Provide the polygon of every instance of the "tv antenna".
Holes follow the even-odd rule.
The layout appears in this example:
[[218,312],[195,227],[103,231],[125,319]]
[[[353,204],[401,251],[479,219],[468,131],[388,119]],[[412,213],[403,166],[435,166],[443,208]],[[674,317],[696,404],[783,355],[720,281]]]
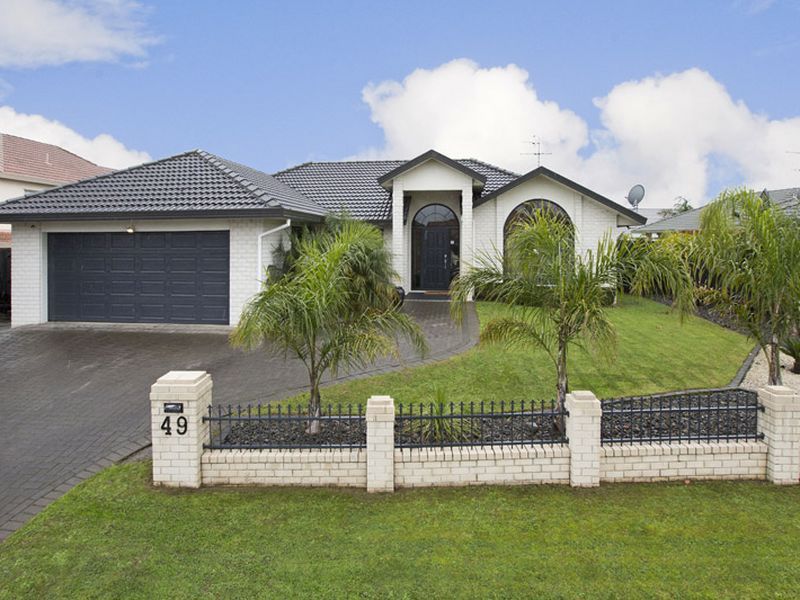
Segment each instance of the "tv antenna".
[[641,202],[645,195],[645,190],[644,186],[640,184],[635,184],[630,190],[626,198],[634,210],[638,212],[638,206]]
[[551,152],[543,152],[541,149],[542,142],[534,135],[531,140],[523,143],[530,144],[535,148],[535,152],[525,152],[520,154],[525,155],[531,155],[537,157],[537,167],[541,166],[541,157],[547,155],[551,155]]

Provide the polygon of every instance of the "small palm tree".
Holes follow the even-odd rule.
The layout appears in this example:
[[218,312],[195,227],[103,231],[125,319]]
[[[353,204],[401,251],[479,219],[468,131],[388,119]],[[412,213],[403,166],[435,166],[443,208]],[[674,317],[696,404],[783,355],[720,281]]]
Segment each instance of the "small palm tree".
[[639,294],[662,292],[674,297],[676,306],[683,315],[692,309],[692,280],[686,261],[680,254],[661,244],[642,239],[615,243],[609,235],[602,238],[595,249],[578,255],[573,248],[575,233],[571,224],[561,216],[540,210],[514,225],[508,236],[504,258],[496,252],[479,256],[476,267],[454,282],[451,290],[453,299],[452,314],[457,321],[463,318],[464,305],[472,293],[489,300],[505,303],[511,307],[511,315],[490,321],[481,332],[481,342],[541,347],[553,362],[557,375],[556,394],[562,408],[569,388],[568,375],[568,348],[572,345],[581,346],[594,353],[608,357],[615,347],[615,330],[608,318],[607,309],[616,291],[623,289]]
[[335,374],[342,368],[364,367],[380,356],[399,353],[398,336],[408,338],[420,354],[425,354],[427,346],[419,326],[406,314],[399,310],[395,289],[391,282],[394,276],[389,252],[385,249],[383,237],[378,229],[368,224],[347,219],[336,219],[319,231],[309,231],[293,240],[292,258],[284,273],[272,279],[247,305],[231,338],[232,345],[253,348],[266,342],[300,359],[307,369],[309,380],[309,433],[318,433],[321,410],[320,386],[323,375],[329,371]]
[[734,316],[736,320],[757,342],[768,360],[769,384],[778,385],[782,381],[780,363],[780,342],[791,337],[797,319],[800,294],[800,223],[764,198],[750,190],[740,189],[724,192],[703,211],[697,243],[698,262],[708,275],[709,285],[718,290],[718,299]]

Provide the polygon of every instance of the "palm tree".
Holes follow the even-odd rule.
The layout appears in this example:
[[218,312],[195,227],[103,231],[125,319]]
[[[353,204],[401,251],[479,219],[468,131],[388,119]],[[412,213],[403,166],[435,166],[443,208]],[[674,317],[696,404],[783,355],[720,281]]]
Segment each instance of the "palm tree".
[[391,282],[394,276],[389,252],[385,248],[382,233],[372,225],[347,219],[337,219],[318,231],[308,231],[293,240],[292,260],[283,274],[272,278],[247,305],[230,339],[233,345],[252,348],[266,342],[300,359],[307,369],[309,380],[309,433],[318,433],[321,410],[320,382],[328,370],[335,375],[342,368],[364,367],[380,356],[399,353],[398,336],[406,337],[422,355],[428,348],[419,326],[406,314],[399,310],[395,289]]
[[740,325],[755,339],[768,359],[769,385],[779,385],[782,381],[780,365],[780,343],[792,335],[798,312],[798,300],[800,296],[800,223],[771,203],[751,190],[738,189],[724,192],[703,210],[700,232],[697,239],[698,262],[707,274],[710,286],[716,289],[718,301],[732,313]]
[[663,292],[674,298],[676,307],[684,314],[692,310],[692,283],[689,269],[683,257],[657,241],[627,239],[617,244],[608,234],[600,240],[595,250],[576,255],[573,244],[575,233],[571,224],[561,216],[540,210],[514,225],[507,239],[505,257],[496,252],[479,256],[476,267],[454,282],[451,290],[453,298],[452,313],[456,320],[463,318],[464,305],[472,293],[486,299],[510,305],[511,315],[490,321],[481,332],[481,342],[528,347],[532,345],[541,347],[553,362],[557,376],[556,390],[558,402],[562,407],[569,389],[568,374],[568,348],[574,345],[607,357],[615,348],[615,330],[608,317],[607,309],[617,290],[624,289],[637,294]]

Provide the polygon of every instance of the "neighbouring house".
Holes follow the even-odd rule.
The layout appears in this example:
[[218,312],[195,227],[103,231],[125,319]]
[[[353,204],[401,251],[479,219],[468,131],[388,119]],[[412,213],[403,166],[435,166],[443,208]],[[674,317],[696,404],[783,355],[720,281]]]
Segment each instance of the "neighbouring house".
[[[704,206],[659,220],[648,220],[647,224],[636,227],[631,231],[637,234],[648,235],[656,237],[668,233],[681,232],[685,233],[699,231],[701,224],[701,217]],[[761,197],[773,203],[787,213],[796,218],[800,216],[800,188],[785,188],[773,190],[766,190],[761,191]]]
[[[99,166],[57,146],[0,132],[0,204],[9,199],[37,192],[91,177],[111,172],[111,169]],[[11,226],[0,219],[0,314],[6,313],[10,305],[11,283],[10,265],[11,259],[12,233]]]
[[393,254],[400,285],[414,292],[440,292],[447,289],[453,277],[474,262],[477,253],[501,250],[510,223],[538,206],[561,214],[575,226],[577,251],[593,248],[603,235],[646,222],[643,216],[543,166],[522,175],[473,159],[454,160],[432,150],[408,161],[310,162],[270,175],[200,150],[196,150],[13,200],[0,207],[0,220],[13,222],[15,248],[12,326],[57,321],[147,322],[235,324],[247,300],[257,292],[279,244],[288,242],[288,228],[321,222],[328,214],[344,212],[380,227]]

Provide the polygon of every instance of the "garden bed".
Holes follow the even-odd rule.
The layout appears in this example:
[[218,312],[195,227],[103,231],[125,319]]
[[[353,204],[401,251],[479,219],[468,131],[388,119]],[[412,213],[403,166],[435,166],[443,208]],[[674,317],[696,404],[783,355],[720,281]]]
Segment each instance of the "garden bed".
[[627,441],[634,442],[700,440],[758,440],[758,398],[756,392],[739,388],[681,392],[639,397],[609,399],[603,402],[602,430],[601,436],[604,443]]

